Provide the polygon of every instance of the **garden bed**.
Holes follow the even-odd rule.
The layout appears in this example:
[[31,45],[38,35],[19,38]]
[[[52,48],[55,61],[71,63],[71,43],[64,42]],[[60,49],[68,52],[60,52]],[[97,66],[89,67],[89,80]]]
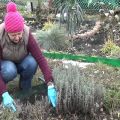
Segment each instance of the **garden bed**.
[[[33,89],[32,94],[26,98],[25,96],[20,97],[19,95],[15,96],[15,92],[19,93],[19,90],[14,85],[14,91],[12,88],[10,91],[14,97],[17,104],[17,113],[13,114],[11,112],[4,110],[1,107],[1,112],[0,119],[8,120],[25,120],[23,119],[30,120],[116,120],[114,119],[119,120],[119,108],[120,102],[119,104],[120,98],[119,99],[120,93],[119,94],[120,81],[119,83],[120,75],[120,69],[118,68],[113,68],[105,65],[99,64],[91,65],[86,68],[85,67],[79,68],[79,72],[76,68],[78,65],[68,69],[65,65],[69,66],[70,62],[63,62],[58,60],[54,61],[49,59],[49,63],[51,67],[54,71],[53,71],[56,82],[57,88],[59,92],[59,98],[57,110],[53,109],[51,105],[49,104],[45,87],[42,86],[44,86],[43,82],[38,80],[38,78],[41,74],[42,73],[38,70],[35,77],[34,76]],[[75,82],[76,81],[78,77],[81,82],[82,82],[80,86],[79,91],[76,91],[74,94],[68,86],[77,85]],[[95,83],[98,87],[97,88],[104,86],[107,90],[106,96],[103,100],[102,96],[102,89],[97,89],[94,85]],[[69,96],[70,94],[76,99],[73,101],[70,100],[68,105],[66,102],[70,99],[66,99],[70,97],[64,97],[67,95]],[[75,100],[79,98],[76,96],[78,92],[81,92],[81,96],[79,100],[81,105],[79,106],[76,100],[76,103]],[[61,85],[65,85],[64,90],[64,96],[62,97]],[[84,96],[86,103],[84,103],[82,96]],[[84,83],[81,80],[85,80],[89,81]],[[69,82],[73,82],[70,80],[74,80],[74,81],[71,85]],[[91,92],[91,97],[89,96],[89,92]],[[72,103],[74,105],[72,109],[71,107]],[[90,108],[88,110],[87,104],[88,104]],[[80,87],[84,86],[85,85],[85,89]],[[92,84],[88,84],[90,80]],[[78,108],[74,108],[77,104]],[[79,73],[79,76],[76,76],[77,73]],[[68,80],[67,87],[65,81],[67,82]],[[65,76],[68,74],[69,72],[69,76]],[[94,90],[98,90],[95,92],[94,94]],[[63,100],[65,103],[61,103]],[[94,87],[89,87],[92,85]],[[65,104],[68,106],[63,106]],[[9,83],[9,87],[11,86]],[[69,91],[69,93],[65,92]],[[72,90],[75,92],[74,89]],[[72,76],[75,75],[75,77]],[[66,77],[66,79],[63,78]],[[74,71],[77,70],[76,72]]]

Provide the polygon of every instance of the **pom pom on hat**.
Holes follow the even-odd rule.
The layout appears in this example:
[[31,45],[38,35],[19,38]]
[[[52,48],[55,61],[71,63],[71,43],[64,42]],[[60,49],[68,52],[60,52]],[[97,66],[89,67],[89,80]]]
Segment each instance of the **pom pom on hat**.
[[17,10],[17,7],[15,3],[13,2],[9,2],[6,7],[6,10],[7,12],[4,19],[5,25],[5,31],[10,33],[21,32],[24,28],[24,19]]
[[7,4],[7,8],[5,9],[7,9],[7,13],[10,12],[16,12],[17,11],[17,7],[15,3],[11,2]]

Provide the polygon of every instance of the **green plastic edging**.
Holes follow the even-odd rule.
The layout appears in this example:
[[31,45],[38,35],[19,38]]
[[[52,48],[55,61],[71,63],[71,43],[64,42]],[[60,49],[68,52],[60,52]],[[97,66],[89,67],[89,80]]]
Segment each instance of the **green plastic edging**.
[[85,62],[92,62],[90,63],[100,62],[104,64],[110,65],[114,67],[120,67],[120,59],[110,58],[108,58],[96,56],[95,57],[86,55],[76,55],[67,53],[53,52],[48,52],[44,51],[43,53],[45,57],[47,57],[53,59],[58,59],[73,60],[79,60]]

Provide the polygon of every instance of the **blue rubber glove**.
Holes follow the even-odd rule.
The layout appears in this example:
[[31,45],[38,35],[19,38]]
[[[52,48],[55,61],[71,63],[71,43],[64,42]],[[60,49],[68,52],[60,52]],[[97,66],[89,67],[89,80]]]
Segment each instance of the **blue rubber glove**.
[[8,108],[14,112],[16,112],[16,110],[15,103],[13,99],[9,94],[10,93],[6,92],[2,94],[3,101],[2,99],[2,101],[3,107]]
[[53,84],[51,85],[49,85],[48,88],[48,97],[50,101],[51,102],[53,107],[56,107],[57,101],[57,93],[55,88]]

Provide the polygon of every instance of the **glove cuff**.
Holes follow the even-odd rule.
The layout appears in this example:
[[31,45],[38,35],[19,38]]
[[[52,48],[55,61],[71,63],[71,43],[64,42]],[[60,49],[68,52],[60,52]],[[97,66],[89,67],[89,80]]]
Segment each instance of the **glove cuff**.
[[50,89],[54,88],[54,84],[52,84],[48,86],[48,89]]
[[4,92],[2,95],[3,98],[9,95],[9,93],[8,92]]

